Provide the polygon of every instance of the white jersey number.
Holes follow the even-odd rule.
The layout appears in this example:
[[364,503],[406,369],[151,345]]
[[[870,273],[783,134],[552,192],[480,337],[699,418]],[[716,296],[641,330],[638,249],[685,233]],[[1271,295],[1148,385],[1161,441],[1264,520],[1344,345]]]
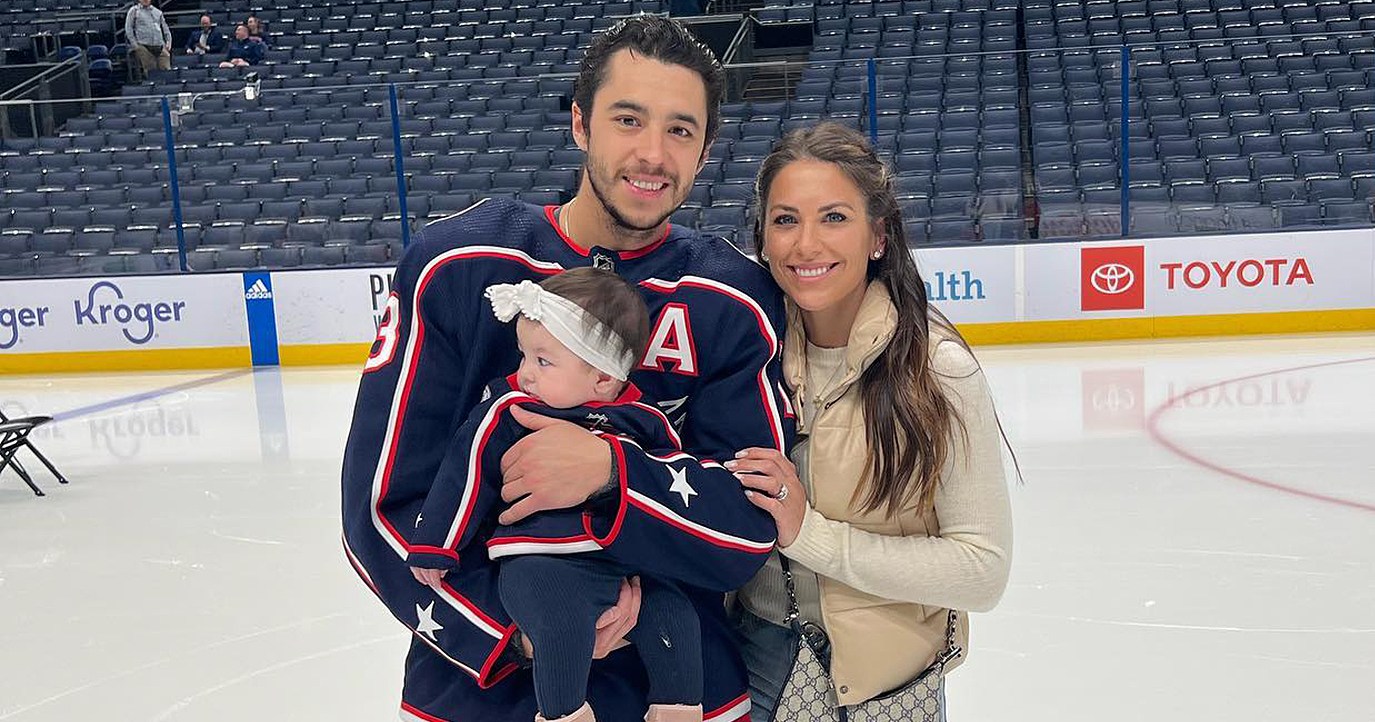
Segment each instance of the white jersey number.
[[375,348],[369,356],[364,367],[364,373],[369,372],[385,366],[392,360],[398,344],[398,333],[400,317],[399,300],[398,296],[393,292],[387,300],[381,324],[379,326],[374,344]]

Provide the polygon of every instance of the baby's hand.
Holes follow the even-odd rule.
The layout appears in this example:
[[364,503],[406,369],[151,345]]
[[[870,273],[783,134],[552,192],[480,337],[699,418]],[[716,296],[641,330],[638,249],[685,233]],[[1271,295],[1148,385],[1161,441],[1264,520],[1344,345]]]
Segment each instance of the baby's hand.
[[419,582],[436,590],[440,589],[443,577],[447,574],[447,570],[439,569],[431,569],[415,567],[411,567],[411,571],[415,579]]

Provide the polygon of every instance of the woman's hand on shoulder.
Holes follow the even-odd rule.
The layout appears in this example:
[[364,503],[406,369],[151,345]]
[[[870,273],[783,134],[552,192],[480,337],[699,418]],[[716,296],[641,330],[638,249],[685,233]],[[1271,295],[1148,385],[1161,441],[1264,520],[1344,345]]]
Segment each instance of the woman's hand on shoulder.
[[780,547],[788,547],[795,542],[803,523],[808,504],[806,491],[798,478],[795,465],[777,449],[757,448],[744,449],[724,465],[740,480],[748,500],[772,515],[777,527],[777,539]]

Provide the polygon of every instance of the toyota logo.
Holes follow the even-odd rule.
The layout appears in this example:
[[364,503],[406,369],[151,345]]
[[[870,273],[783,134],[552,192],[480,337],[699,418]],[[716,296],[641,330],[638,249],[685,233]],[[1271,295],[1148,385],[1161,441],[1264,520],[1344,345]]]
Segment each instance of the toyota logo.
[[1114,385],[1095,390],[1091,397],[1091,403],[1094,410],[1107,412],[1115,414],[1136,409],[1137,403],[1136,396],[1130,388]]
[[1123,293],[1130,289],[1135,281],[1134,273],[1128,266],[1118,263],[1105,263],[1094,270],[1090,276],[1091,285],[1102,294],[1115,295]]

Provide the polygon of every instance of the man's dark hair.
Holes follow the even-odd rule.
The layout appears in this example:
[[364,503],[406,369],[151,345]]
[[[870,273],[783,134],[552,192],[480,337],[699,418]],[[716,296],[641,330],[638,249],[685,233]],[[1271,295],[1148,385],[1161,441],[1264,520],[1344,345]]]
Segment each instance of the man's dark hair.
[[539,284],[544,290],[573,302],[609,329],[633,352],[637,362],[642,358],[649,340],[649,313],[643,298],[634,286],[614,273],[592,267],[582,267],[569,270],[546,279]]
[[605,80],[606,66],[612,56],[621,49],[628,49],[637,55],[669,64],[682,66],[694,71],[701,77],[706,89],[707,107],[705,150],[716,138],[720,124],[720,107],[725,87],[724,71],[715,54],[680,22],[666,17],[651,15],[638,15],[624,19],[592,40],[581,62],[573,99],[582,110],[584,131],[589,131],[594,96]]

